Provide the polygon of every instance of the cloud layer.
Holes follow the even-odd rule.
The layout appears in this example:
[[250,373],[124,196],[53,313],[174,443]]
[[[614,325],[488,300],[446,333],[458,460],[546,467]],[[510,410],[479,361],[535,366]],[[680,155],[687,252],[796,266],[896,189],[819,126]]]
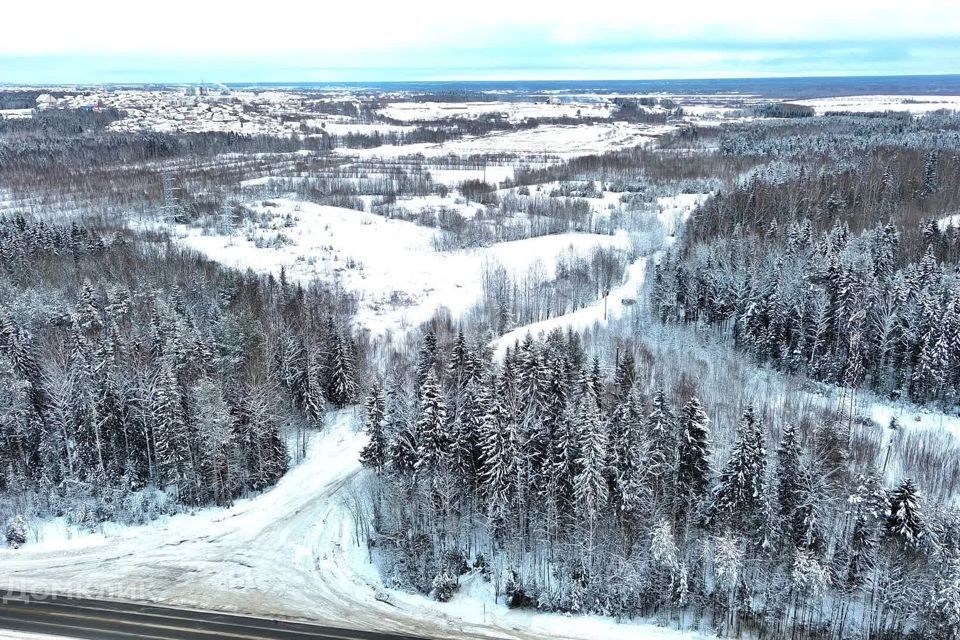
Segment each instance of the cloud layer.
[[766,1],[653,3],[595,0],[589,3],[501,0],[459,4],[444,0],[305,3],[299,0],[213,2],[170,0],[143,8],[126,0],[50,1],[43,3],[17,2],[3,8],[5,31],[0,43],[0,82],[73,82],[196,81],[200,76],[221,81],[346,81],[452,79],[554,79],[738,77],[772,75],[813,75],[950,73],[960,69],[960,2],[939,0],[842,0],[810,0],[795,6]]

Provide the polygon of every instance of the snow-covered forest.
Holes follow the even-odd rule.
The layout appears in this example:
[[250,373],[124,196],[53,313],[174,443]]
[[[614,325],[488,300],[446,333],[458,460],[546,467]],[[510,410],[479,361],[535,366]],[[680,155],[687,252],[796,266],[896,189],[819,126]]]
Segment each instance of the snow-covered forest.
[[[717,406],[717,393],[694,375],[664,375],[665,363],[643,346],[597,329],[586,347],[579,333],[556,329],[540,340],[528,338],[509,347],[501,362],[492,357],[481,330],[498,331],[498,322],[479,321],[480,334],[466,338],[446,321],[424,335],[416,355],[399,356],[369,393],[365,408],[370,441],[362,459],[375,473],[372,541],[387,579],[445,601],[455,595],[461,575],[481,574],[511,607],[660,619],[670,624],[771,637],[901,637],[947,637],[956,630],[958,528],[956,448],[897,434],[910,425],[869,423],[854,412],[859,389],[955,412],[960,340],[956,288],[957,220],[943,215],[957,207],[957,119],[937,116],[916,121],[891,118],[837,117],[813,124],[784,121],[735,126],[721,132],[715,163],[734,167],[748,157],[756,164],[694,211],[678,245],[656,262],[647,291],[649,315],[657,322],[713,326],[707,358],[734,346],[792,376],[804,376],[841,387],[837,403],[785,403],[777,392]],[[591,179],[633,159],[624,155],[583,160],[539,172],[535,179]],[[633,340],[654,328],[638,317],[631,328]],[[732,387],[751,385],[742,373],[730,373]]]
[[228,271],[166,242],[142,239],[110,226],[48,223],[17,217],[2,219],[0,254],[3,266],[0,341],[0,375],[4,389],[0,438],[0,513],[12,524],[7,541],[23,544],[19,523],[32,516],[61,516],[86,528],[107,520],[134,524],[187,507],[228,503],[245,492],[263,490],[283,475],[294,452],[288,451],[286,435],[291,429],[305,431],[321,428],[327,405],[345,406],[355,400],[359,353],[347,327],[352,301],[318,286],[304,287],[276,279]]
[[[364,626],[449,637],[454,624],[508,637],[700,637],[874,639],[960,637],[960,294],[960,116],[904,101],[904,113],[833,112],[768,96],[584,91],[379,91],[362,88],[218,89],[214,93],[161,89],[0,91],[0,220],[0,564],[25,585],[108,580],[115,598],[133,574],[161,602],[305,618],[356,613]],[[198,585],[180,592],[158,570],[189,572]],[[86,554],[90,561],[59,577],[58,562],[68,553]],[[271,581],[234,588],[228,578],[263,574]],[[124,550],[112,556],[99,547],[106,539]]]
[[960,379],[960,292],[956,275],[960,235],[953,212],[960,204],[960,119],[930,115],[915,122],[893,117],[830,119],[809,133],[805,125],[782,127],[777,137],[770,134],[773,126],[763,127],[753,136],[727,133],[721,142],[723,153],[733,155],[776,155],[778,160],[749,173],[728,193],[718,193],[691,219],[682,249],[656,266],[651,302],[662,321],[705,322],[724,327],[740,347],[784,370],[856,389],[865,386],[886,395],[951,408],[957,406],[956,387]]
[[[541,342],[528,338],[496,365],[482,342],[427,333],[409,371],[394,368],[383,383],[375,383],[365,403],[368,442],[362,462],[375,471],[372,541],[395,584],[448,600],[458,588],[458,577],[474,570],[492,581],[510,606],[562,612],[661,618],[682,625],[707,624],[725,634],[760,632],[773,637],[805,637],[831,628],[838,638],[861,628],[878,637],[896,636],[909,627],[933,634],[950,621],[958,593],[953,564],[960,524],[955,511],[939,506],[956,495],[957,472],[933,495],[921,495],[921,482],[905,478],[891,485],[885,478],[890,455],[844,412],[780,405],[778,397],[745,406],[737,419],[715,423],[716,411],[699,399],[698,380],[687,378],[666,388],[647,352],[639,363],[629,348],[618,352],[612,372],[588,355],[577,334],[556,330]],[[937,477],[939,469],[929,469],[923,479]]]

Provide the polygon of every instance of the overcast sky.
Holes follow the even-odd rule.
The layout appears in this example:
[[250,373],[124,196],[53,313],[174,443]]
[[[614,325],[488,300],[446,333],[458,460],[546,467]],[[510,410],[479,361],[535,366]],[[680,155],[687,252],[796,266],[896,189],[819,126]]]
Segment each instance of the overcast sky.
[[191,0],[140,3],[129,0],[17,0],[0,8],[0,83],[200,81],[243,82],[507,79],[637,79],[818,75],[886,75],[960,72],[960,0],[806,0],[796,3],[754,0],[630,1],[453,0],[357,1],[349,0],[273,0],[218,2]]

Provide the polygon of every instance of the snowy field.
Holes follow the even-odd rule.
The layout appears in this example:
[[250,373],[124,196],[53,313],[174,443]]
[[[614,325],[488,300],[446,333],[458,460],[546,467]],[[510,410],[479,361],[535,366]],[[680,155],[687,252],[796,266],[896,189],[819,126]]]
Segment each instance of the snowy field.
[[528,119],[589,117],[596,118],[608,118],[612,112],[612,105],[604,99],[588,102],[571,102],[555,103],[544,100],[529,102],[465,102],[461,103],[431,102],[406,102],[392,103],[377,112],[381,115],[391,119],[407,122],[425,121],[456,117],[463,118],[475,118],[488,115],[500,115],[511,122],[518,123]]
[[960,110],[960,96],[908,96],[886,95],[836,97],[791,101],[791,103],[809,106],[814,108],[816,115],[822,115],[827,112],[840,111],[862,113],[892,111],[922,114],[943,109],[953,111]]
[[435,183],[445,184],[450,187],[457,187],[466,180],[480,180],[492,184],[497,184],[514,177],[514,165],[490,165],[483,168],[471,169],[428,168],[432,179]]
[[545,273],[552,274],[557,257],[568,252],[587,254],[597,247],[630,248],[630,239],[626,234],[608,235],[569,233],[502,243],[487,248],[440,253],[432,247],[437,230],[364,212],[285,199],[279,199],[253,206],[256,212],[270,217],[268,228],[256,228],[231,236],[206,234],[198,228],[178,227],[179,241],[226,265],[257,272],[278,274],[284,267],[288,278],[306,281],[316,278],[339,285],[360,295],[360,309],[355,321],[376,335],[412,328],[429,319],[441,307],[449,308],[456,318],[478,300],[485,264],[500,264],[519,276],[538,263]]
[[349,134],[359,134],[364,135],[398,133],[403,133],[411,131],[416,127],[378,123],[356,122],[346,118],[338,119],[310,119],[305,121],[305,125],[322,129],[331,135],[343,136]]
[[591,154],[597,154],[651,143],[656,137],[676,128],[672,125],[654,126],[619,122],[588,125],[545,125],[527,130],[491,133],[487,135],[454,140],[439,144],[423,143],[398,146],[382,146],[369,149],[352,149],[338,148],[335,152],[361,158],[389,158],[420,154],[426,157],[437,157],[451,155],[468,156],[490,154],[511,154],[535,159],[549,156],[564,159]]

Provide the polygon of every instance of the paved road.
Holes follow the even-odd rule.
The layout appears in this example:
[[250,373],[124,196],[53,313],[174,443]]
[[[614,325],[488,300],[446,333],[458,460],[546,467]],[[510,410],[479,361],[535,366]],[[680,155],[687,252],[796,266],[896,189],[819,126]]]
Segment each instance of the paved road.
[[353,640],[418,640],[411,636],[338,628],[253,617],[166,607],[60,596],[0,592],[0,630],[38,633],[93,640],[128,640],[135,638],[150,640],[220,640],[225,639],[262,640],[297,640],[320,639]]

